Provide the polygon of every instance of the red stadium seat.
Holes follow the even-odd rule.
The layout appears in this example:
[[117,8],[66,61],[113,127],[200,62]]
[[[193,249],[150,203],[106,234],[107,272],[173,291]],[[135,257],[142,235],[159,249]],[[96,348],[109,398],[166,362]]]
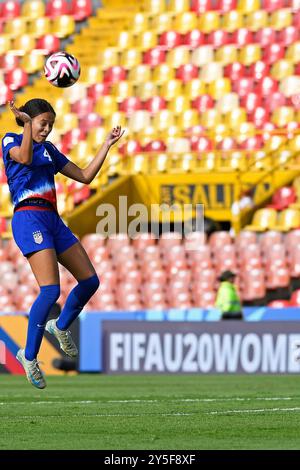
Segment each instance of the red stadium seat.
[[275,43],[276,39],[276,32],[273,28],[269,27],[265,27],[263,28],[258,30],[255,34],[255,41],[257,42],[264,48],[269,45]]
[[262,0],[262,8],[267,11],[270,12],[272,12],[285,7],[285,0]]
[[166,51],[159,47],[156,47],[149,50],[144,53],[143,63],[146,64],[151,65],[149,66],[154,67],[161,64],[166,62]]
[[132,243],[133,247],[137,250],[143,251],[146,247],[155,245],[156,238],[155,234],[147,232],[143,233],[137,233],[132,241]]
[[221,11],[222,13],[237,9],[237,6],[238,0],[217,0],[215,3],[215,9]]
[[37,46],[36,44],[37,49],[44,49],[48,55],[52,53],[60,50],[60,41],[58,37],[52,34],[47,34],[37,39]]
[[79,122],[80,122],[80,128],[85,132],[86,132],[91,129],[94,128],[98,127],[102,125],[103,121],[100,115],[94,112],[91,113],[81,118]]
[[104,77],[103,81],[112,84],[117,83],[122,80],[126,80],[126,71],[123,67],[119,66],[113,66],[104,71]]
[[[236,141],[231,137],[226,137],[221,140],[221,141],[217,143],[216,148],[218,150],[228,151],[232,150],[236,150],[238,147],[238,145]],[[226,160],[229,154],[225,152],[225,160]]]
[[144,102],[144,109],[148,111],[152,114],[156,114],[157,112],[161,110],[166,109],[166,103],[165,99],[159,96],[155,96],[155,97],[150,98]]
[[64,15],[69,15],[70,11],[69,10],[69,4],[67,0],[49,0],[46,7],[46,15],[53,18],[58,17]]
[[245,45],[250,44],[254,42],[254,37],[252,32],[246,28],[240,28],[232,33],[232,37],[231,41],[239,47],[243,47]]
[[191,144],[191,150],[193,151],[200,152],[198,153],[209,151],[213,149],[213,145],[212,141],[208,138],[203,136],[204,137],[200,137],[196,140],[195,138]]
[[184,64],[179,67],[178,68],[176,72],[176,78],[180,79],[181,80],[185,83],[195,78],[198,78],[199,72],[199,71],[198,67],[192,64]]
[[166,150],[166,146],[164,142],[161,140],[153,140],[155,141],[151,141],[145,145],[144,150],[144,151],[149,152],[163,152]]
[[276,190],[272,197],[272,200],[271,204],[266,207],[277,209],[275,210],[282,210],[287,208],[297,200],[297,196],[294,187],[281,187]]
[[255,91],[256,93],[256,85],[254,88],[254,81],[252,78],[248,78],[244,77],[244,78],[237,79],[233,81],[232,86],[233,91],[235,92],[241,97],[245,96],[251,92]]
[[213,45],[215,49],[216,48],[220,47],[229,43],[230,41],[228,32],[223,30],[215,30],[208,34],[207,39],[207,43]]
[[19,68],[15,68],[15,69],[8,71],[5,77],[5,81],[9,88],[14,91],[19,89],[27,85],[28,83],[28,76],[26,72],[23,69]]
[[71,112],[77,114],[79,118],[81,118],[94,111],[93,110],[94,104],[92,98],[86,97],[77,101],[71,105]]
[[246,139],[240,144],[240,148],[246,150],[257,150],[262,148],[263,146],[263,139],[261,135],[255,135],[257,136],[253,136]]
[[232,243],[232,240],[230,235],[229,232],[223,231],[216,231],[211,234],[209,238],[208,243],[211,248],[213,251],[219,248],[223,247],[227,244],[228,245]]
[[181,45],[182,43],[182,38],[180,33],[176,31],[167,31],[163,33],[162,33],[159,39],[159,45],[164,47],[167,49],[172,49]]
[[15,55],[7,53],[1,56],[0,57],[0,68],[5,72],[9,71],[19,67],[20,61],[19,57]]
[[299,31],[300,25],[300,10],[296,10],[293,15],[293,24]]
[[278,108],[278,107],[285,106],[287,105],[287,101],[284,95],[279,91],[275,91],[275,92],[265,96],[264,99],[264,106],[265,106],[267,110],[272,112]]
[[86,19],[92,15],[93,11],[93,9],[92,0],[72,0],[71,5],[71,15],[74,17],[75,21],[81,21]]
[[288,268],[284,267],[280,267],[278,268],[277,266],[273,268],[272,269],[272,265],[269,270],[266,271],[266,285],[267,289],[275,289],[288,286],[290,281],[290,274]]
[[183,35],[182,42],[183,45],[187,45],[188,46],[192,49],[194,49],[200,46],[205,44],[205,36],[203,32],[197,29],[195,29]]
[[262,96],[255,92],[251,92],[248,94],[243,96],[240,100],[240,104],[242,107],[246,109],[247,113],[252,113],[256,108],[261,106],[262,104]]
[[299,40],[299,29],[292,25],[283,29],[278,32],[278,38],[279,42],[286,46],[290,45]]
[[263,96],[271,96],[269,95],[278,91],[278,82],[274,79],[270,77],[266,76],[261,79],[262,80],[257,80],[257,84],[256,91],[262,95]]
[[120,105],[119,108],[120,111],[125,112],[125,113],[127,116],[131,115],[134,111],[141,110],[142,108],[142,103],[140,99],[137,97],[134,96],[126,98]]
[[95,102],[97,101],[99,97],[104,96],[109,94],[109,84],[104,82],[100,83],[92,84],[92,85],[88,87],[87,94],[88,97],[92,98],[93,102]]
[[269,75],[270,69],[269,65],[262,61],[257,61],[249,66],[248,73],[248,75],[256,80],[259,80]]
[[7,0],[0,4],[0,17],[3,19],[8,20],[12,18],[19,17],[21,13],[21,9],[20,2],[17,0]]
[[77,205],[89,198],[91,191],[89,187],[88,186],[78,182],[74,182],[73,184],[72,182],[74,194],[73,195],[73,201],[75,205]]
[[192,102],[192,107],[198,110],[199,113],[201,113],[206,110],[214,107],[214,101],[210,95],[205,94],[199,96],[195,99]]
[[193,11],[197,13],[197,14],[204,13],[211,10],[212,8],[213,3],[212,0],[191,0],[191,11]]
[[261,128],[268,122],[270,118],[270,114],[269,113],[265,108],[261,107],[257,107],[253,112],[249,114],[249,120],[252,121],[257,128]]
[[136,140],[131,139],[121,145],[119,149],[120,153],[126,156],[127,155],[134,155],[140,153],[142,150],[142,148],[139,142]]
[[84,140],[86,136],[86,134],[84,130],[80,128],[74,128],[76,129],[72,129],[66,133],[64,135],[62,139],[63,144],[67,147],[67,150],[69,150],[75,146],[78,142]]
[[300,289],[297,289],[292,293],[290,301],[290,306],[300,306]]
[[6,84],[4,83],[0,83],[0,106],[4,105],[9,101],[13,100],[13,92],[11,88]]
[[284,58],[285,53],[285,49],[283,44],[276,43],[272,43],[270,44],[265,46],[263,50],[263,61],[269,64],[273,64],[279,60]]
[[224,67],[224,76],[231,79],[232,81],[236,81],[241,79],[246,76],[246,66],[238,62],[234,62],[230,64],[229,64]]
[[252,301],[257,299],[261,299],[265,297],[266,291],[264,276],[264,271],[261,269],[255,269],[251,270],[242,272],[243,285],[242,296],[243,301]]

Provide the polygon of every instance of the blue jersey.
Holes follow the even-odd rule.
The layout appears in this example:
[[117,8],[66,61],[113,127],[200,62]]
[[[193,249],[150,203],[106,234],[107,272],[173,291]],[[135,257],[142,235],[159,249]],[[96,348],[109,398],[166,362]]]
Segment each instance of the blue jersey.
[[33,142],[33,155],[31,164],[27,165],[16,162],[9,156],[9,150],[15,146],[21,146],[23,134],[7,133],[2,140],[2,148],[5,170],[10,191],[14,207],[20,202],[28,198],[36,197],[44,199],[50,202],[55,208],[57,207],[56,192],[54,179],[54,175],[61,170],[70,161],[50,142],[39,143]]

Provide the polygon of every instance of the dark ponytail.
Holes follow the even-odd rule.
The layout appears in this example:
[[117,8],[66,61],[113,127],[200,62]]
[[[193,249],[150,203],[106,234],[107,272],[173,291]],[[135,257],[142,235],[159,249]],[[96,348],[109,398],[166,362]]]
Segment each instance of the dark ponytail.
[[[57,115],[56,114],[53,108],[50,103],[43,99],[41,99],[35,98],[37,99],[32,99],[26,102],[25,105],[19,107],[19,110],[27,114],[32,118],[33,118],[39,115],[47,112],[51,112],[55,117]],[[24,124],[20,119],[16,118],[16,121],[19,126],[24,127]]]

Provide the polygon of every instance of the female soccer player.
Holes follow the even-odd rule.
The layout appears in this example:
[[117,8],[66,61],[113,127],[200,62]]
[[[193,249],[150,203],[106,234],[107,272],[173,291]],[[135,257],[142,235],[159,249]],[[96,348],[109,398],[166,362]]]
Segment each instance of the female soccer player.
[[[19,248],[28,261],[40,288],[40,292],[30,310],[26,345],[25,349],[20,349],[16,356],[22,365],[31,384],[40,389],[45,388],[46,382],[38,364],[37,357],[45,329],[56,337],[62,350],[71,357],[75,357],[78,352],[68,329],[99,286],[99,279],[92,264],[80,242],[63,222],[57,213],[54,175],[58,172],[77,181],[88,184],[93,180],[99,171],[110,149],[124,134],[119,125],[110,131],[94,159],[86,168],[82,169],[68,159],[50,142],[46,140],[52,129],[56,115],[51,105],[44,99],[32,99],[18,109],[12,100],[8,105],[15,116],[17,124],[24,128],[23,134],[6,133],[2,141],[2,146],[5,169],[14,207],[14,215],[12,221],[13,236]],[[58,319],[46,322],[50,310],[60,296],[60,287],[58,262],[67,268],[76,279],[78,283],[69,295]]]

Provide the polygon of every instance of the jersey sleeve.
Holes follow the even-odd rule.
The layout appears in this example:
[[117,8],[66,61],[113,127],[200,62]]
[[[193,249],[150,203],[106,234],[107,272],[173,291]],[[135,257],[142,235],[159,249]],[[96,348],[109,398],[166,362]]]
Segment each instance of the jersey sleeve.
[[55,174],[61,171],[66,164],[69,163],[70,160],[62,153],[51,143],[47,142],[44,144],[50,154],[55,167]]
[[11,158],[9,157],[9,153],[10,149],[16,146],[20,146],[21,142],[20,141],[20,136],[17,134],[12,133],[8,133],[3,137],[2,142],[2,149],[3,159]]

